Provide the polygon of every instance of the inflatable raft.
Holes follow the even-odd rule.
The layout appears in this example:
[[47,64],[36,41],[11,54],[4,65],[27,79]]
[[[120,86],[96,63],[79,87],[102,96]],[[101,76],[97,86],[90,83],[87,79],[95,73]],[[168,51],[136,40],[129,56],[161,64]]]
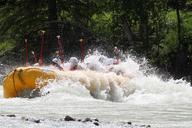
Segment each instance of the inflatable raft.
[[99,96],[97,92],[103,91],[107,91],[109,94],[113,94],[116,90],[117,86],[118,87],[126,91],[124,95],[128,95],[134,92],[135,89],[132,87],[127,83],[130,79],[130,77],[127,77],[120,75],[115,74],[117,73],[111,72],[106,73],[88,70],[84,70],[78,71],[80,70],[72,71],[60,71],[48,68],[38,67],[19,67],[21,68],[17,68],[8,74],[3,81],[3,86],[4,96],[5,98],[22,97],[30,98],[38,96],[42,96],[40,92],[41,88],[47,85],[49,81],[54,80],[61,80],[66,79],[66,80],[70,79],[71,81],[78,82],[87,89],[88,89],[90,93],[92,96],[97,98]]
[[[4,97],[7,98],[18,97],[22,97],[23,92],[29,91],[27,92],[29,92],[37,88],[40,88],[46,85],[48,80],[57,78],[56,77],[56,74],[52,71],[51,70],[47,70],[39,68],[31,67],[19,67],[21,68],[17,68],[11,72],[4,78],[3,83]],[[37,81],[39,79],[44,82],[40,83],[42,84],[38,84]]]

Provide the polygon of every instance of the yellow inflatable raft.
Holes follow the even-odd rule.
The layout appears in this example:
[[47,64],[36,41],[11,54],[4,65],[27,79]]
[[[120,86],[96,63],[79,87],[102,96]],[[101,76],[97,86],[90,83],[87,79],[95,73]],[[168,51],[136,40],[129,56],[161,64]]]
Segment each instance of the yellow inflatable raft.
[[[13,71],[8,74],[3,81],[3,85],[4,95],[5,98],[20,97],[24,91],[28,90],[29,91],[30,91],[38,87],[42,87],[42,86],[46,85],[46,81],[50,79],[54,79],[56,78],[56,74],[52,71],[38,68],[30,67],[19,67],[21,68],[17,68]],[[37,79],[40,79],[44,81],[43,84],[39,85],[37,83]]]

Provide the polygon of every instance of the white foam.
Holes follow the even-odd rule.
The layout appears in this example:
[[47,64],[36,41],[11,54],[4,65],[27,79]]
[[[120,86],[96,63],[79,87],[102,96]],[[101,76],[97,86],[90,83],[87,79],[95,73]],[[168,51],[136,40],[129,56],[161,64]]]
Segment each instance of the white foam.
[[[191,109],[192,105],[192,90],[189,83],[181,79],[179,80],[170,79],[166,81],[163,80],[155,74],[145,73],[152,70],[147,65],[145,58],[140,63],[136,58],[129,56],[118,65],[108,65],[108,62],[103,63],[99,61],[100,54],[95,55],[91,55],[85,59],[83,65],[87,68],[85,63],[90,62],[92,63],[94,71],[87,70],[83,71],[63,72],[59,71],[55,68],[49,66],[45,67],[45,71],[54,70],[58,75],[58,79],[49,82],[48,86],[45,86],[41,91],[44,96],[30,99],[22,98],[3,99],[3,87],[0,85],[0,114],[17,114],[17,117],[25,116],[43,117],[45,121],[34,126],[34,123],[28,122],[23,123],[23,121],[16,118],[0,117],[0,123],[2,127],[28,127],[29,125],[33,127],[90,127],[95,126],[91,123],[90,125],[79,124],[73,123],[69,124],[65,122],[64,123],[55,121],[57,119],[62,118],[67,115],[71,115],[73,117],[77,117],[81,118],[92,117],[112,122],[115,121],[132,121],[138,124],[149,124],[153,127],[166,128],[176,128],[181,127],[190,128],[192,127],[191,122],[192,113]],[[118,127],[117,125],[113,125],[113,122],[100,127]],[[105,56],[105,61],[112,59]],[[117,72],[123,75],[116,75]]]
[[[192,94],[191,92],[192,90],[189,83],[181,79],[177,80],[169,79],[171,80],[163,81],[158,75],[152,74],[144,75],[145,70],[149,70],[147,66],[147,61],[144,59],[139,63],[135,61],[134,62],[135,58],[128,57],[118,65],[114,65],[106,66],[106,62],[112,59],[100,54],[95,55],[91,55],[86,57],[84,65],[88,64],[92,65],[92,68],[94,71],[87,70],[83,71],[79,71],[67,72],[69,71],[61,72],[57,71],[59,79],[49,84],[56,87],[47,89],[51,92],[54,90],[59,90],[59,92],[64,94],[68,93],[70,95],[71,92],[72,96],[75,92],[71,91],[75,89],[77,95],[81,97],[86,96],[93,96],[94,98],[106,100],[115,101],[128,102],[137,104],[156,103],[168,103],[187,102],[191,102]],[[102,62],[100,62],[100,57],[104,58]],[[115,73],[119,74],[119,71],[121,75],[116,75]],[[71,89],[74,85],[76,88]],[[67,89],[70,92],[66,92]],[[91,67],[87,67],[88,69]],[[142,71],[141,68],[142,65]]]

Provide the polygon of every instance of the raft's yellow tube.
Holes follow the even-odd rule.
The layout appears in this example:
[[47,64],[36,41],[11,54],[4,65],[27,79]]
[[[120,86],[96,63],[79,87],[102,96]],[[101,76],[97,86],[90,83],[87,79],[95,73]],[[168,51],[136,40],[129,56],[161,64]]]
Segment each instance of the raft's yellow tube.
[[[4,96],[5,98],[9,98],[18,97],[20,93],[25,90],[32,90],[36,88],[37,87],[37,83],[36,82],[37,78],[39,78],[43,80],[54,79],[56,78],[56,74],[52,71],[46,71],[42,69],[38,68],[30,67],[19,67],[21,68],[16,68],[15,70],[11,72],[4,78],[3,83]],[[45,82],[44,84],[46,84]]]

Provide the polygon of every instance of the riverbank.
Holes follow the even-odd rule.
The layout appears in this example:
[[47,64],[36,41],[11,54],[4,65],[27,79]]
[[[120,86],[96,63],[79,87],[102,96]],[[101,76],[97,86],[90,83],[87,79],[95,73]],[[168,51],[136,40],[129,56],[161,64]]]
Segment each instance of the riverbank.
[[[129,121],[127,122],[108,122],[100,121],[99,119],[95,118],[80,118],[82,119],[72,117],[67,115],[68,116],[64,116],[64,118],[54,119],[49,119],[37,118],[26,116],[27,117],[17,115],[15,114],[1,114],[0,117],[1,122],[0,125],[5,127],[3,128],[14,127],[26,127],[26,125],[34,127],[43,127],[50,128],[54,127],[61,128],[65,127],[80,128],[112,128],[110,127],[119,128],[151,128],[151,126],[149,125],[141,125],[133,124],[135,123]],[[22,126],[19,124],[17,123],[22,122]],[[6,123],[6,127],[5,125]]]

